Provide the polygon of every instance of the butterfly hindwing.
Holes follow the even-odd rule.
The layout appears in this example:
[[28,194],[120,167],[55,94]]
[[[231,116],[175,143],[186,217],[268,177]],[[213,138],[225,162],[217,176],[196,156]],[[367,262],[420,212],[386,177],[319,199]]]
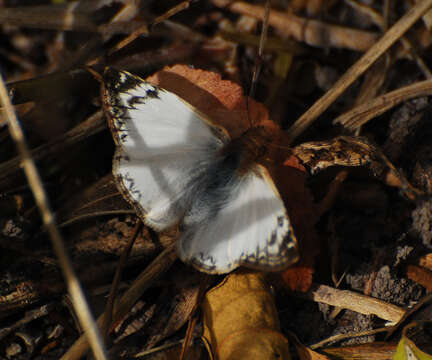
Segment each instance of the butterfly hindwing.
[[103,100],[109,123],[117,148],[113,163],[113,172],[124,196],[131,202],[148,225],[159,231],[177,223],[181,218],[187,206],[186,188],[191,177],[198,176],[197,172],[204,168],[229,139],[225,130],[215,125],[197,110],[174,94],[151,84],[138,77],[123,71],[107,69],[104,74]]
[[178,242],[178,252],[181,259],[192,264],[201,270],[210,273],[226,273],[240,265],[269,270],[277,270],[295,262],[298,257],[296,239],[283,203],[266,169],[259,164],[253,169],[241,177],[235,176],[225,200],[213,215],[211,219],[204,220],[199,218],[194,222],[194,217],[199,217],[200,212],[191,208],[192,214],[185,215],[183,234]]

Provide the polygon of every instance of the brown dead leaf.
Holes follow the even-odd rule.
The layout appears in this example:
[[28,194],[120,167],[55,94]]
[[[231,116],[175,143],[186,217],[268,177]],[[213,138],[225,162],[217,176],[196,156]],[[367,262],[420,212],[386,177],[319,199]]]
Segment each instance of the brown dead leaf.
[[381,342],[373,342],[375,343],[349,346],[326,348],[322,349],[322,352],[326,354],[332,358],[345,359],[367,360],[371,359],[378,360],[391,360],[397,345],[393,343]]
[[312,283],[312,276],[314,272],[314,268],[315,258],[319,251],[319,239],[314,226],[319,219],[319,215],[311,191],[306,185],[307,174],[304,168],[294,155],[284,161],[284,166],[279,166],[274,169],[275,173],[274,179],[277,187],[284,202],[295,232],[298,242],[299,248],[300,260],[291,267],[281,273],[281,277],[283,284],[293,291],[307,291]]
[[208,116],[216,123],[224,127],[233,138],[238,137],[251,126],[264,126],[274,137],[273,147],[269,150],[269,162],[265,164],[269,170],[284,202],[296,235],[299,239],[301,259],[298,265],[284,273],[283,277],[285,283],[290,289],[306,291],[312,282],[314,259],[318,251],[318,238],[313,226],[318,218],[312,195],[309,189],[305,186],[306,174],[305,169],[296,157],[290,155],[290,151],[285,145],[285,135],[269,117],[267,109],[261,104],[249,98],[246,107],[246,98],[241,87],[237,84],[227,80],[222,80],[219,74],[202,70],[193,69],[183,65],[177,65],[165,69],[146,79],[146,80],[177,94]]
[[238,271],[227,276],[223,282],[208,292],[205,297],[202,306],[204,326],[204,337],[210,345],[213,354],[220,360],[233,359],[237,360],[248,359],[290,359],[288,341],[280,331],[279,319],[272,295],[262,273],[243,271]]
[[246,99],[243,93],[243,89],[237,84],[227,80],[222,80],[220,75],[216,73],[197,69],[193,69],[184,65],[174,65],[176,66],[166,68],[150,77],[145,80],[175,93],[212,119],[216,123],[224,127],[233,138],[238,137],[249,128],[251,123],[255,125],[260,125],[275,129],[278,129],[277,125],[269,119],[267,110],[262,104],[258,103],[252,99],[248,99],[248,108],[246,105]]

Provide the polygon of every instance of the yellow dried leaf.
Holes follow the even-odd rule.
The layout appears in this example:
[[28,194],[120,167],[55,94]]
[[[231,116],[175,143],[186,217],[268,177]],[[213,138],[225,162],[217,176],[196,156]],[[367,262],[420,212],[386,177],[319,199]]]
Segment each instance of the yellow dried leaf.
[[393,360],[432,360],[432,356],[423,352],[419,349],[416,346],[411,340],[404,336],[401,339],[397,347],[396,352],[393,357]]
[[406,335],[408,329],[416,326],[416,323],[412,323],[407,325],[404,329],[402,338],[399,342],[395,353],[392,360],[432,360],[432,355],[427,354],[422,351],[416,346],[414,342],[409,339]]
[[262,273],[247,271],[240,271],[227,276],[223,282],[207,293],[202,305],[204,325],[204,337],[210,346],[215,358],[219,360],[266,359],[290,359],[287,339],[280,331],[280,325],[272,295]]

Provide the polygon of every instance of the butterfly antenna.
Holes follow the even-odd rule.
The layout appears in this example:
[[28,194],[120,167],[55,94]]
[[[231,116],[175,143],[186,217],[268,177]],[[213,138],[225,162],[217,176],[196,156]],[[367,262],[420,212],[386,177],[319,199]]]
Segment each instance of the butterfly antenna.
[[292,146],[282,145],[270,143],[267,145],[270,147],[274,147],[282,149],[291,150],[294,148]]
[[[260,74],[261,69],[262,65],[262,57],[265,45],[267,38],[268,28],[270,9],[270,0],[267,0],[265,6],[265,11],[264,15],[262,28],[259,45],[258,54],[255,61],[254,69],[252,77],[251,85],[249,93],[249,97],[253,98],[255,95],[257,81]],[[252,128],[253,125],[252,121],[249,117],[248,97],[246,103],[247,112],[249,120]]]

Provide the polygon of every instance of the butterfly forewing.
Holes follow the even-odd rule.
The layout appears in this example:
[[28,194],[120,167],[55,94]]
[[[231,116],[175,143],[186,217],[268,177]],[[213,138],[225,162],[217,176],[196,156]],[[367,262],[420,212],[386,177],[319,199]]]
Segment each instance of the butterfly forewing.
[[111,131],[118,146],[113,163],[113,172],[122,193],[135,207],[147,224],[158,230],[164,229],[178,222],[185,210],[187,203],[184,193],[189,179],[203,168],[202,164],[211,161],[213,156],[229,139],[223,129],[214,125],[196,110],[177,96],[126,72],[109,69],[104,73],[104,83],[103,98],[105,111],[107,112]]
[[193,216],[199,216],[200,211],[191,210],[195,213],[192,217],[186,214],[183,234],[177,243],[179,256],[185,261],[193,264],[198,268],[209,273],[226,273],[241,265],[268,270],[276,270],[281,269],[295,262],[298,257],[296,239],[283,203],[266,169],[257,164],[254,169],[242,177],[236,176],[226,200],[211,219],[204,223],[201,218],[194,222]]

